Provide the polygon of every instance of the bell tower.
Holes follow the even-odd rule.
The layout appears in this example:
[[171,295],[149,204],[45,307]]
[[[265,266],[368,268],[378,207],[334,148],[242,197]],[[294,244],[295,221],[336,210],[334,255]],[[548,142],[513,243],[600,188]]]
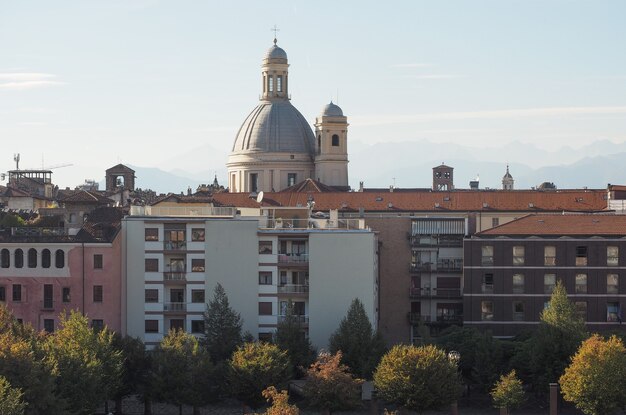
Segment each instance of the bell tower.
[[274,45],[269,50],[263,60],[262,67],[262,90],[261,101],[289,100],[288,87],[288,62],[287,55],[283,49],[277,46],[277,39],[274,37]]
[[453,167],[448,166],[442,163],[442,164],[433,168],[433,185],[432,189],[435,191],[448,191],[454,189],[453,178]]
[[316,142],[315,149],[315,178],[324,184],[331,186],[349,189],[348,177],[347,128],[349,124],[340,107],[331,102],[325,106],[320,116],[316,118],[315,129]]

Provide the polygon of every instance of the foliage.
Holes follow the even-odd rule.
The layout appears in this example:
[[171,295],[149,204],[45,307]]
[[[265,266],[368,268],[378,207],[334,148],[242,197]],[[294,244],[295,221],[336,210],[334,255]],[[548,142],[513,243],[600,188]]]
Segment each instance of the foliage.
[[334,355],[322,352],[308,370],[306,378],[307,382],[304,388],[304,394],[312,407],[330,411],[351,409],[357,407],[360,403],[360,386],[363,382],[362,380],[353,378],[349,371],[349,368],[341,363],[341,352],[338,352]]
[[310,341],[306,336],[299,318],[294,314],[293,307],[293,303],[289,301],[284,319],[278,323],[277,329],[274,335],[274,343],[282,350],[286,350],[291,363],[292,373],[297,374],[303,373],[315,359],[315,352]]
[[212,365],[210,358],[205,349],[201,347],[194,336],[181,330],[170,330],[158,346],[155,353],[155,362],[157,394],[162,401],[177,405],[191,405],[195,407],[204,405],[210,401],[213,388]]
[[24,219],[17,215],[11,214],[5,214],[3,218],[0,221],[0,228],[22,227],[26,225],[26,221],[25,223]]
[[581,341],[587,337],[586,329],[584,319],[578,313],[574,303],[567,298],[567,292],[563,283],[559,280],[554,289],[548,307],[543,310],[540,316],[541,323],[569,334],[576,340]]
[[518,379],[514,369],[509,374],[501,376],[498,382],[494,386],[490,394],[492,396],[494,407],[498,408],[515,409],[523,402],[525,395],[522,382]]
[[386,350],[383,340],[379,333],[373,331],[370,321],[366,313],[362,302],[356,297],[352,302],[346,316],[342,320],[339,327],[331,336],[329,340],[331,354],[332,353],[342,352],[342,363],[346,364],[351,370],[356,375],[363,378],[371,378],[372,373]]
[[0,415],[23,415],[26,405],[22,399],[23,395],[21,390],[11,387],[10,383],[2,376],[0,376]]
[[613,335],[607,341],[596,334],[583,342],[573,359],[571,363],[559,380],[564,399],[574,403],[576,407],[586,414],[593,415],[600,415],[611,414],[626,405],[626,395],[624,391],[626,387],[626,349],[623,342]]
[[265,343],[245,343],[233,353],[229,366],[229,384],[233,395],[251,407],[257,407],[263,403],[262,391],[271,386],[282,387],[291,378],[290,363],[287,352],[280,350],[276,345]]
[[436,409],[444,405],[450,404],[458,398],[461,386],[456,364],[450,361],[444,351],[432,345],[416,347],[414,346],[396,345],[382,359],[374,374],[374,383],[380,397],[386,400],[419,412],[430,409]]
[[274,386],[271,386],[262,392],[263,397],[272,404],[267,410],[265,414],[268,415],[299,415],[299,411],[298,407],[294,405],[290,405],[288,402],[289,396],[286,390],[283,390],[279,393]]
[[152,392],[154,380],[153,363],[152,356],[146,351],[144,343],[139,339],[128,336],[124,337],[116,335],[114,339],[114,345],[115,349],[120,351],[123,357],[124,367],[123,374],[120,380],[120,386],[116,392],[115,399],[121,399],[127,396],[136,394],[149,399],[152,397]]
[[215,288],[213,299],[207,304],[207,308],[204,314],[205,330],[203,342],[214,363],[230,359],[231,355],[242,342],[242,320],[240,314],[234,311],[229,305],[228,297],[223,287],[218,283]]

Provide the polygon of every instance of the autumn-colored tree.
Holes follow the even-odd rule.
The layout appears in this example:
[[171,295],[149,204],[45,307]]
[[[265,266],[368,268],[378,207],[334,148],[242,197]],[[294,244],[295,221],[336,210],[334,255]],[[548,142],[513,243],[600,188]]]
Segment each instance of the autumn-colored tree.
[[263,403],[262,391],[271,386],[284,387],[291,377],[290,362],[286,352],[281,350],[275,345],[267,343],[260,342],[256,343],[246,343],[237,349],[230,360],[228,380],[232,395],[255,409]]
[[621,340],[614,336],[606,340],[595,334],[582,344],[559,381],[565,400],[572,402],[584,413],[590,415],[605,415],[613,413],[626,406],[626,352],[626,348]]
[[304,394],[311,406],[326,411],[346,410],[354,408],[360,405],[360,386],[364,381],[354,378],[346,365],[341,364],[341,352],[331,355],[330,353],[322,352],[308,370],[306,377],[307,381],[304,388]]
[[461,386],[456,363],[450,360],[444,351],[431,345],[417,347],[413,346],[396,345],[382,359],[374,374],[374,383],[380,397],[388,401],[419,412],[448,405],[457,400]]
[[299,408],[295,405],[288,404],[289,396],[286,390],[283,390],[279,392],[277,390],[274,386],[271,386],[262,392],[263,397],[272,405],[266,410],[265,415],[299,415]]
[[503,408],[507,410],[507,412],[520,406],[524,399],[525,395],[522,382],[518,379],[514,369],[510,373],[501,376],[498,382],[494,386],[491,392],[494,407],[499,408]]
[[22,399],[23,395],[22,391],[20,389],[12,388],[9,382],[2,376],[0,376],[0,415],[23,415],[25,410],[26,404]]

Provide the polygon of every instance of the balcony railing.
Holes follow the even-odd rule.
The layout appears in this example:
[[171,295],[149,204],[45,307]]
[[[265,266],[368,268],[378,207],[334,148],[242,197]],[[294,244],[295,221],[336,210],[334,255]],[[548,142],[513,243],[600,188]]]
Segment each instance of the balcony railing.
[[456,315],[445,315],[437,316],[436,321],[439,323],[457,324],[461,324],[463,321],[463,316],[458,314],[454,314]]
[[411,239],[411,244],[416,247],[463,247],[463,238],[458,236],[437,236],[417,235],[413,235],[409,238]]
[[461,298],[461,292],[460,288],[430,288],[426,287],[424,288],[410,288],[410,296],[413,298],[446,298],[450,299],[455,298]]
[[179,281],[183,282],[186,281],[186,273],[184,272],[164,272],[164,278],[163,276],[164,281]]
[[426,322],[430,321],[430,316],[425,315],[421,315],[421,313],[415,312],[409,312],[408,315],[408,319],[410,324],[418,324],[421,322]]
[[181,250],[185,250],[187,249],[187,245],[186,241],[164,241],[163,244],[163,249],[166,250],[175,250],[173,251]]
[[432,263],[411,263],[410,268],[410,272],[414,273],[425,272],[430,272],[432,267]]
[[281,254],[278,254],[278,262],[282,264],[289,263],[295,263],[304,264],[309,262],[309,258],[307,253],[285,253]]
[[308,293],[309,291],[309,286],[307,285],[294,285],[286,284],[284,285],[279,285],[278,288],[278,293]]
[[186,303],[180,302],[172,302],[168,303],[164,303],[163,306],[163,310],[166,312],[185,312],[187,307],[186,308]]
[[437,271],[444,272],[461,272],[463,268],[463,260],[459,258],[446,258],[444,259],[439,259],[437,262]]
[[[294,315],[290,316],[293,317],[296,322],[303,324],[308,324],[309,320],[309,316],[307,315]],[[279,323],[284,322],[287,318],[289,316],[283,315],[278,315],[278,321]]]

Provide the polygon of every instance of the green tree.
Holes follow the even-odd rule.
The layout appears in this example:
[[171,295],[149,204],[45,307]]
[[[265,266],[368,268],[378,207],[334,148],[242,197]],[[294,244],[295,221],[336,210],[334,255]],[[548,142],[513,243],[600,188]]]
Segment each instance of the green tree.
[[3,218],[0,221],[0,227],[5,228],[17,227],[21,227],[26,226],[26,222],[20,216],[12,214],[5,214]]
[[158,395],[161,400],[178,406],[180,415],[182,415],[182,405],[193,405],[194,414],[199,413],[199,407],[205,405],[210,401],[213,389],[212,364],[209,356],[205,349],[201,347],[194,336],[181,330],[171,330],[158,346],[155,353],[156,380]]
[[0,415],[23,415],[25,410],[26,405],[22,399],[23,395],[21,390],[11,387],[10,383],[2,376],[0,376]]
[[147,351],[144,344],[140,339],[128,336],[123,337],[116,334],[114,341],[114,348],[120,351],[123,357],[124,365],[123,374],[120,381],[120,385],[114,397],[116,401],[116,414],[122,414],[122,399],[131,395],[139,395],[143,401],[146,408],[150,408],[150,403],[154,396],[153,388],[154,378],[152,354]]
[[543,324],[560,330],[571,335],[574,340],[580,342],[586,338],[587,334],[584,320],[577,311],[574,303],[568,299],[567,292],[563,283],[559,280],[554,289],[548,306],[541,312],[540,319]]
[[203,342],[214,363],[228,360],[237,347],[242,344],[242,320],[240,314],[233,310],[229,305],[228,297],[223,287],[219,283],[215,286],[213,299],[207,305],[206,312],[204,313],[205,329]]
[[432,345],[418,347],[412,346],[399,345],[393,347],[382,359],[374,374],[374,383],[380,397],[384,399],[420,413],[425,410],[434,409],[450,404],[458,398],[461,386],[456,364],[450,360],[444,351]]
[[341,363],[341,352],[337,352],[334,356],[329,353],[320,353],[317,359],[308,370],[306,378],[307,382],[304,388],[304,394],[312,407],[327,411],[346,410],[354,408],[361,404],[360,395],[360,386],[363,382],[362,380],[353,378],[349,371],[349,368]]
[[330,348],[330,352],[334,354],[341,350],[342,354],[342,363],[346,364],[354,374],[360,377],[369,379],[381,358],[384,354],[386,349],[382,338],[379,333],[375,332],[366,313],[362,302],[356,297],[352,302],[346,316],[342,320],[339,327],[331,336],[329,340]]
[[309,366],[315,359],[315,352],[310,341],[306,336],[299,316],[295,315],[293,303],[289,301],[284,319],[279,322],[274,337],[274,343],[282,350],[287,351],[291,364],[293,374],[303,374]]
[[519,407],[524,400],[525,396],[522,382],[518,379],[514,369],[509,374],[501,376],[498,382],[494,386],[491,392],[494,407],[499,408],[504,408],[508,411]]
[[595,333],[593,336],[583,342],[559,381],[565,400],[572,402],[583,412],[590,415],[608,415],[626,406],[626,359],[626,349],[622,341],[613,335],[607,341]]
[[265,415],[299,415],[299,408],[295,405],[291,405],[288,403],[289,397],[287,391],[283,390],[279,393],[274,386],[270,386],[262,392],[263,397],[272,405],[265,411]]
[[232,395],[254,409],[263,403],[262,391],[271,386],[282,388],[291,377],[290,362],[286,351],[282,351],[274,344],[260,342],[256,343],[246,343],[238,348],[233,354],[229,366],[229,384]]

